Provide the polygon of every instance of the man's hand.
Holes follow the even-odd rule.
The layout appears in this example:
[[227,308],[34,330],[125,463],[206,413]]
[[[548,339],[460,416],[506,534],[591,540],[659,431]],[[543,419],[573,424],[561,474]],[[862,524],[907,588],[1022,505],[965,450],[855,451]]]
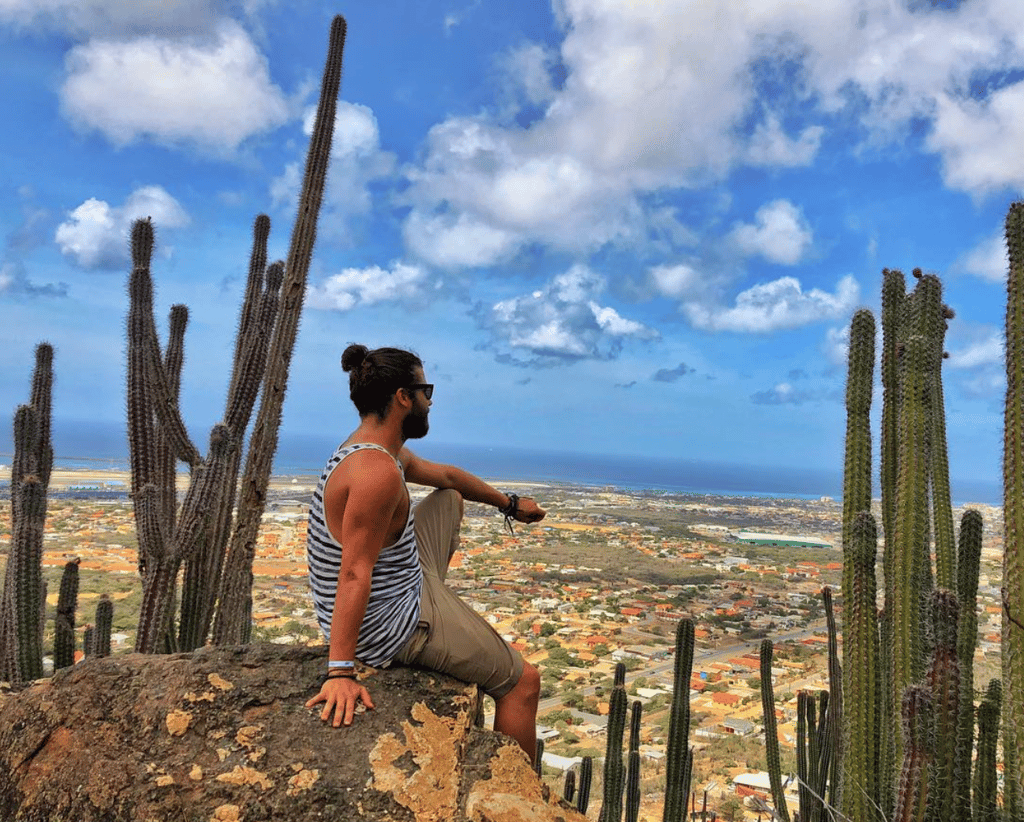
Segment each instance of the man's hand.
[[307,702],[306,707],[310,709],[321,702],[326,703],[319,717],[324,721],[330,721],[332,712],[334,713],[333,726],[350,725],[357,710],[357,704],[361,702],[366,708],[371,709],[375,707],[368,691],[354,679],[349,677],[332,677],[324,682],[318,695]]
[[538,522],[545,517],[546,511],[539,506],[532,498],[524,497],[520,497],[518,501],[518,507],[514,519],[519,522],[528,523]]

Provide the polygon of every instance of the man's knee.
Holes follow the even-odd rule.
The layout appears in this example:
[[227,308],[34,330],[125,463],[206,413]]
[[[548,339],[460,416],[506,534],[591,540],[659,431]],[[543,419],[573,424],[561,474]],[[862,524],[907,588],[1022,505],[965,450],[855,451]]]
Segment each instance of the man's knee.
[[527,698],[533,700],[538,699],[541,685],[541,679],[540,674],[537,668],[528,662],[524,662],[523,672],[516,687],[522,698]]
[[427,499],[434,498],[436,504],[443,510],[455,512],[457,520],[461,522],[464,514],[464,510],[465,506],[463,497],[459,492],[453,489],[437,489],[429,494]]

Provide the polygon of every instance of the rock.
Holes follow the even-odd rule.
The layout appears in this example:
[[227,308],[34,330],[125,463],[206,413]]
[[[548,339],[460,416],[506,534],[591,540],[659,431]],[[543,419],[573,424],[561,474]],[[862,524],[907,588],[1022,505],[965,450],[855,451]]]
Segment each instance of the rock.
[[477,688],[436,673],[406,668],[370,671],[363,678],[377,708],[357,716],[349,728],[334,728],[320,721],[318,709],[306,709],[303,703],[317,692],[327,649],[268,645],[203,649],[194,653],[163,656],[127,655],[88,660],[17,693],[0,693],[0,818],[6,822],[219,822],[393,820],[425,822],[580,822],[585,819],[551,794],[536,777],[525,756],[509,738],[481,729],[481,698]]

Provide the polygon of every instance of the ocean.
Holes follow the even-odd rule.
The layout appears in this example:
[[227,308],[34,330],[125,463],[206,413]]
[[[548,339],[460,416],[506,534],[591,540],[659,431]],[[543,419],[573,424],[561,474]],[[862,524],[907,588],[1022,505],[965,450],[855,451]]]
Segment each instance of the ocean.
[[[840,499],[842,486],[841,454],[834,470],[788,466],[754,466],[668,455],[658,458],[635,456],[590,454],[499,446],[478,446],[433,442],[429,437],[415,443],[414,450],[426,459],[458,465],[486,479],[615,488],[631,491],[656,491],[678,494],[702,494],[774,498],[815,499],[825,496]],[[127,470],[127,448],[123,427],[115,424],[54,422],[55,464],[65,467],[102,467]],[[274,474],[317,475],[338,443],[331,436],[282,433],[274,463]],[[1001,505],[1002,487],[995,481],[952,479],[953,501]],[[9,462],[12,446],[9,433],[0,440],[0,461]]]

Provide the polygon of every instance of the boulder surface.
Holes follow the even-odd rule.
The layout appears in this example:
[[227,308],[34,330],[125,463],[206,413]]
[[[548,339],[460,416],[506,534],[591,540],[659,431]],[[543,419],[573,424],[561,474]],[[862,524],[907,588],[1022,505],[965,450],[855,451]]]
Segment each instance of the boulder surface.
[[478,688],[436,673],[402,667],[360,674],[377,708],[358,715],[349,728],[334,728],[320,721],[319,710],[303,706],[318,690],[327,648],[253,645],[162,656],[133,654],[88,660],[15,694],[0,695],[0,818],[6,822],[218,822],[394,820],[433,822],[581,822],[585,818],[549,793],[512,739],[481,729],[482,703]]

